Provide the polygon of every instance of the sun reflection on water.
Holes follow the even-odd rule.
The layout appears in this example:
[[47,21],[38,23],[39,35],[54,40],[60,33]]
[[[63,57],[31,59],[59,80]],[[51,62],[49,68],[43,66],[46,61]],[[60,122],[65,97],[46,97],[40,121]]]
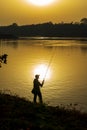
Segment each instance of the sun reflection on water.
[[40,80],[46,79],[44,80],[46,80],[50,79],[51,75],[51,71],[49,67],[48,69],[48,66],[44,64],[40,64],[36,66],[35,65],[34,74],[34,75],[39,74],[40,76]]

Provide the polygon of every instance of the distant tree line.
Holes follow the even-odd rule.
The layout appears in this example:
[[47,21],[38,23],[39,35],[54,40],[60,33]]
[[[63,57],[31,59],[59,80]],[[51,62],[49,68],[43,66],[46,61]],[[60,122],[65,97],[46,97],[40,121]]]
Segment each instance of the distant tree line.
[[14,38],[17,37],[26,37],[37,36],[52,37],[87,37],[87,18],[83,18],[79,21],[81,22],[77,22],[73,23],[74,22],[69,23],[65,23],[63,22],[54,24],[51,22],[44,23],[38,24],[26,25],[18,26],[17,23],[13,23],[12,25],[6,26],[0,26],[0,38],[5,37],[7,36],[8,38],[14,36]]

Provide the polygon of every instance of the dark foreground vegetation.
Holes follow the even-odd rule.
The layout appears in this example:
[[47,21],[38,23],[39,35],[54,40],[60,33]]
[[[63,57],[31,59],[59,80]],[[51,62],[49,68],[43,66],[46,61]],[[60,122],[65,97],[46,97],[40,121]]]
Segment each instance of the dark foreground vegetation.
[[73,23],[74,22],[68,23],[63,23],[65,22],[57,23],[53,24],[52,22],[40,23],[39,24],[25,25],[20,26],[16,23],[11,24],[13,25],[5,26],[0,26],[0,38],[6,38],[10,39],[11,38],[16,39],[20,37],[30,37],[34,36],[34,37],[38,36],[47,37],[87,37],[87,18],[83,18],[79,21],[81,22],[77,22]]
[[0,94],[0,130],[87,130],[87,113],[81,113],[81,112],[74,109],[74,107],[71,111],[71,109],[65,109],[65,107],[54,107],[43,104],[34,104],[29,101],[28,101],[23,98],[19,98],[18,96],[14,96],[7,94]]

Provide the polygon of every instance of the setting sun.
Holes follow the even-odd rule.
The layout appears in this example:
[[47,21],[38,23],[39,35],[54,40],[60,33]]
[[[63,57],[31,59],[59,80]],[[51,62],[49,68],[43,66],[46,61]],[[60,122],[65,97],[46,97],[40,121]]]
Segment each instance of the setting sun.
[[49,79],[51,75],[50,68],[48,71],[48,66],[47,66],[43,64],[36,66],[34,70],[34,75],[39,74],[40,76],[40,80],[43,80],[45,77],[45,79]]
[[39,6],[45,6],[54,2],[56,0],[26,0],[29,2],[34,5]]

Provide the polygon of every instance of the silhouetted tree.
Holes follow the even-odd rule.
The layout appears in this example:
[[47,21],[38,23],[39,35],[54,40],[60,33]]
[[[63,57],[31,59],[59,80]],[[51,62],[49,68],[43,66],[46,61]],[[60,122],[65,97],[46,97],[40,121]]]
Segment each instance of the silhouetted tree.
[[13,27],[17,27],[18,26],[17,23],[13,23],[12,25]]
[[8,26],[4,26],[0,27],[0,36],[2,39],[3,35],[5,37],[9,35],[11,38],[11,35],[18,37],[22,37],[37,36],[41,36],[54,37],[52,36],[57,37],[87,37],[87,18],[82,18],[78,24],[78,22],[76,23],[70,22],[72,23],[64,23],[64,22],[53,24],[52,22],[48,22],[39,24],[26,25],[18,26],[17,23],[14,23]]
[[79,21],[83,24],[87,24],[87,18],[83,18]]

